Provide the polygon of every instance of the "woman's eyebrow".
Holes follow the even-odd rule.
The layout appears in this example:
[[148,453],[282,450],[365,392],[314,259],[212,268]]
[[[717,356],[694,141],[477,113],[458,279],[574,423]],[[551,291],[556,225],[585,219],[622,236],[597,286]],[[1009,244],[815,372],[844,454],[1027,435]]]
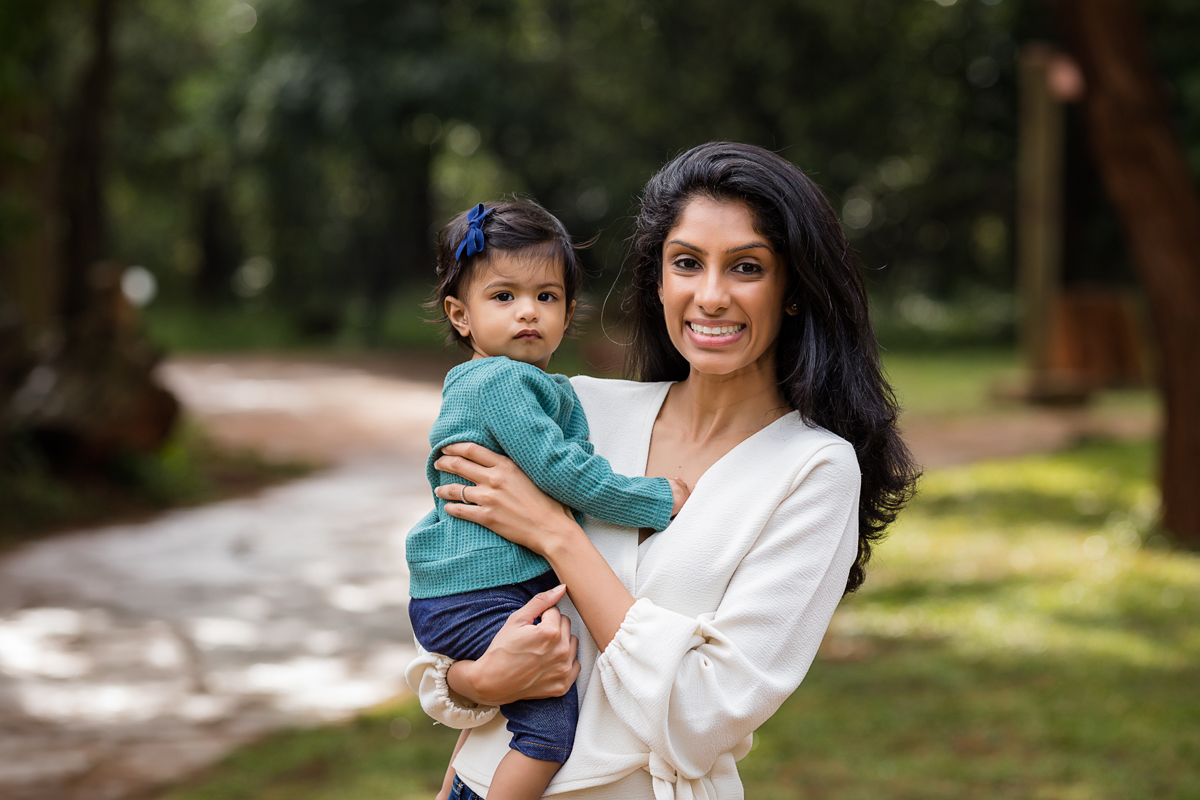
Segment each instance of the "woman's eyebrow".
[[682,246],[704,255],[708,255],[708,252],[702,248],[682,240],[677,239],[668,241],[667,244],[674,244]]
[[751,249],[766,249],[773,252],[773,249],[768,244],[760,242],[754,242],[731,248],[726,251],[727,255],[733,253]]

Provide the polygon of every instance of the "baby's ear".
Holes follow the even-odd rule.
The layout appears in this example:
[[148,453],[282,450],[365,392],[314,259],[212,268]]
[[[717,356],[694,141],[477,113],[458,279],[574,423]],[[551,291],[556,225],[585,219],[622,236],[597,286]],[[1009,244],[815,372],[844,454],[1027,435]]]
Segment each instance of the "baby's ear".
[[444,307],[445,313],[451,324],[460,335],[465,338],[469,338],[470,334],[470,324],[467,306],[460,300],[453,296],[446,296],[444,303]]
[[566,313],[564,325],[564,329],[569,327],[572,318],[576,308],[576,301],[572,301],[569,305]]

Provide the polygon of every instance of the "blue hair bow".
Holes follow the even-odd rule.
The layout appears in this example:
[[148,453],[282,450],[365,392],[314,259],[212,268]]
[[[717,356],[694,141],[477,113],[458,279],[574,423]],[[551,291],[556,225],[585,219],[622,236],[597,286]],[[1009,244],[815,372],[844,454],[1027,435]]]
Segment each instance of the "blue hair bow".
[[466,234],[456,250],[456,261],[460,260],[465,250],[466,257],[471,257],[483,251],[485,241],[482,229],[484,219],[492,209],[485,209],[483,203],[479,203],[476,207],[469,212],[467,217],[468,227]]

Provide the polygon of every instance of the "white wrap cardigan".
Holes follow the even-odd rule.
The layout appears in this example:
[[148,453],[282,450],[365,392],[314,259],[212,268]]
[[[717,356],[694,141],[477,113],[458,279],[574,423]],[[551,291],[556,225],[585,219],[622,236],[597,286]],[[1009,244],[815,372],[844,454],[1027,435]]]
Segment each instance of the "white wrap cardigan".
[[[846,441],[822,429],[809,427],[793,411],[742,442],[704,473],[675,521],[639,547],[637,531],[586,518],[584,530],[636,600],[607,650],[600,654],[569,599],[559,603],[578,637],[580,716],[573,753],[546,790],[561,800],[731,800],[744,797],[735,762],[749,751],[752,734],[797,687],[809,668],[844,588],[857,548],[857,515],[860,475],[854,451]],[[594,447],[620,474],[644,476],[652,427],[671,384],[573,378],[588,418]],[[423,652],[408,668],[407,678],[428,714],[448,726],[474,729],[453,765],[461,778],[476,791],[484,795],[498,762],[508,751],[509,734],[497,709],[456,703],[444,680],[450,660]]]

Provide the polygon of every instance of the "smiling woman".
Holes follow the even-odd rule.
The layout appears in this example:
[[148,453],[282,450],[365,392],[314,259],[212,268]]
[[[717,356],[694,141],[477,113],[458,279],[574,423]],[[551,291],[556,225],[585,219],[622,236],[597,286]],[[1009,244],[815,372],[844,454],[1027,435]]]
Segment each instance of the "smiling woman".
[[775,344],[779,331],[787,283],[786,266],[756,229],[750,210],[743,204],[698,197],[687,204],[664,246],[662,281],[658,290],[672,345],[696,370],[728,375],[743,370],[762,370],[773,382]]
[[[639,381],[571,380],[588,420],[591,446],[621,475],[682,479],[693,490],[669,525],[656,534],[586,516],[581,525],[505,456],[468,441],[447,445],[432,467],[473,484],[464,500],[452,484],[435,490],[448,516],[477,523],[545,558],[572,601],[555,613],[556,592],[513,613],[480,657],[455,661],[435,653],[422,654],[407,674],[428,713],[448,725],[475,728],[454,760],[455,798],[500,797],[494,777],[511,741],[494,706],[519,698],[557,696],[577,630],[579,716],[572,753],[545,792],[565,800],[665,800],[670,797],[730,800],[744,796],[735,761],[749,752],[750,736],[802,682],[840,597],[861,585],[872,545],[909,497],[916,471],[897,431],[895,402],[880,367],[859,266],[827,201],[801,170],[769,151],[746,145],[713,142],[682,154],[649,180],[637,220],[629,313],[633,321],[632,366]],[[570,629],[545,624],[546,617],[571,621]]]

